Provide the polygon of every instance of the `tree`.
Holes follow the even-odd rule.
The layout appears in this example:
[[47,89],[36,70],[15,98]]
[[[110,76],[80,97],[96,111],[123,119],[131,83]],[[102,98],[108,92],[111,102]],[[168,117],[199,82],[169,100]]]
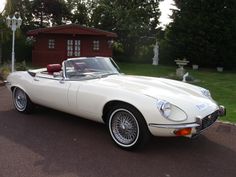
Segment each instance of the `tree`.
[[91,15],[91,22],[90,20],[91,25],[97,28],[103,29],[116,32],[119,37],[119,41],[123,44],[125,52],[126,57],[129,58],[137,53],[140,48],[144,43],[145,39],[150,39],[149,36],[154,37],[157,32],[157,27],[159,23],[158,20],[160,15],[159,6],[159,0],[132,0],[128,1],[112,0],[96,0],[93,6],[94,9]]
[[25,32],[33,28],[34,24],[33,23],[32,8],[30,0],[7,0],[6,3],[3,13],[4,17],[5,17],[9,15],[10,16],[14,15],[14,13],[18,13],[21,17],[23,22],[21,28],[23,32]]
[[229,67],[236,66],[236,53],[235,49],[236,45],[236,1],[232,0],[187,0],[183,1],[179,0],[175,0],[176,5],[178,9],[173,11],[172,17],[173,21],[167,29],[166,32],[166,37],[165,39],[169,46],[169,50],[171,53],[171,59],[182,58],[187,58],[193,63],[205,66],[223,65]]
[[33,0],[32,3],[32,14],[34,18],[34,23],[35,23],[37,27],[46,27],[52,25],[60,25],[64,23],[66,23],[67,19],[70,15],[70,12],[66,5],[65,1],[63,0]]
[[89,15],[88,4],[90,2],[86,1],[86,2],[82,0],[68,0],[66,4],[68,9],[71,13],[69,18],[67,19],[69,20],[73,23],[83,25],[88,25],[89,21],[89,18],[88,13]]
[[7,41],[9,37],[9,32],[7,31],[9,31],[6,26],[4,18],[0,13],[0,64],[4,63],[3,62],[3,44]]
[[149,50],[146,46],[150,46],[150,42],[154,43],[156,35],[159,30],[157,27],[159,23],[158,19],[160,15],[159,6],[159,2],[162,0],[132,0],[128,1],[122,0],[7,0],[4,12],[4,16],[13,15],[14,12],[20,12],[20,15],[23,20],[21,28],[24,34],[30,29],[46,27],[53,25],[59,25],[72,22],[73,23],[89,26],[115,32],[118,34],[119,38],[117,46],[124,51],[125,58],[136,58]]

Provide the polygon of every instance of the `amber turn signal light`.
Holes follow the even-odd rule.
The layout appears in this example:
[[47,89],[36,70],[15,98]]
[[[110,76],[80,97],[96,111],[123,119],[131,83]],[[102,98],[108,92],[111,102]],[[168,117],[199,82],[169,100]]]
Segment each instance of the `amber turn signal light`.
[[177,129],[174,133],[176,134],[174,135],[180,136],[184,136],[192,134],[191,133],[192,128],[186,128],[178,130]]

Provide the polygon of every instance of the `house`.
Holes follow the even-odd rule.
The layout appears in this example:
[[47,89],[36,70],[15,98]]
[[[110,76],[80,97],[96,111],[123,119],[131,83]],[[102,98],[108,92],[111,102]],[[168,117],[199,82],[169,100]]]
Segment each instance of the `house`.
[[118,34],[102,30],[83,26],[75,24],[71,24],[69,25],[64,25],[53,27],[45,28],[41,28],[29,31],[26,35],[33,37],[35,41],[32,52],[32,64],[35,66],[45,66],[50,63],[61,63],[64,59],[82,56],[92,57],[90,56],[101,56],[112,57],[112,44],[113,40],[117,37]]

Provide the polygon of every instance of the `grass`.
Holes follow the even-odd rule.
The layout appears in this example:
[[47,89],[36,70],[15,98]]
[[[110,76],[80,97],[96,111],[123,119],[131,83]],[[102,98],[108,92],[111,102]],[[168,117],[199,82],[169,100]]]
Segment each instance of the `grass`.
[[[218,72],[213,70],[204,69],[196,71],[194,71],[190,68],[186,68],[187,72],[196,79],[200,81],[193,84],[195,84],[201,86],[210,90],[213,98],[220,104],[224,105],[227,109],[227,116],[219,118],[222,120],[236,123],[236,73],[225,72],[221,73]],[[175,78],[175,73],[176,67],[164,66],[153,66],[149,64],[139,64],[123,63],[119,63],[122,72],[126,74],[139,75],[159,77],[166,77]]]

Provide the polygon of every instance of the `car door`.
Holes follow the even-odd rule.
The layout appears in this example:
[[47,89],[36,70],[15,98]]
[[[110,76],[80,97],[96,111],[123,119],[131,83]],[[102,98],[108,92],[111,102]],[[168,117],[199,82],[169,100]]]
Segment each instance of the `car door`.
[[67,112],[69,108],[68,95],[68,91],[71,85],[70,81],[63,81],[62,78],[57,78],[46,76],[40,75],[36,75],[33,81],[33,86],[32,91],[35,93],[31,93],[33,101],[41,105],[52,108],[61,110]]

